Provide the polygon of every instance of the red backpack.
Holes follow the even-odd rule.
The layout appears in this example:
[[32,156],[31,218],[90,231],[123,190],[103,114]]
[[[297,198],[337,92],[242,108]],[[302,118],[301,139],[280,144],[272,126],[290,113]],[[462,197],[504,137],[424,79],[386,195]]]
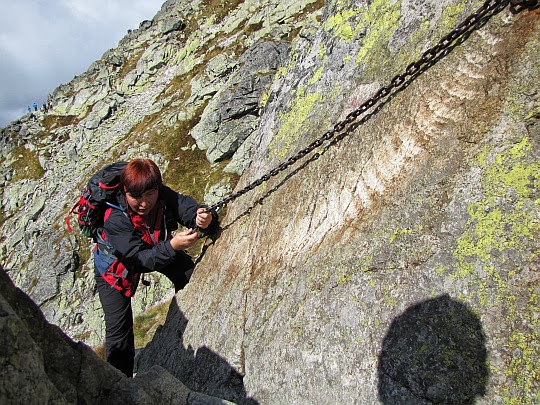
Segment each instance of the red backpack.
[[127,162],[118,162],[105,166],[92,176],[83,190],[78,202],[75,204],[66,217],[66,222],[69,233],[72,231],[69,221],[69,217],[72,213],[78,216],[78,224],[81,231],[84,235],[91,238],[96,241],[97,232],[103,225],[105,210],[110,207],[124,211],[123,207],[117,206],[116,195],[119,185],[120,175]]

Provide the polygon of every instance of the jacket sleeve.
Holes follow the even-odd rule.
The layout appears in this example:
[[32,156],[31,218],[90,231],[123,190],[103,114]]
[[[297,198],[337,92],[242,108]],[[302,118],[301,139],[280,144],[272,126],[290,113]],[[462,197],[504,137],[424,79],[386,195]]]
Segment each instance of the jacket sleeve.
[[[175,207],[176,214],[178,223],[188,228],[196,228],[196,215],[198,209],[205,206],[197,203],[192,197],[178,193],[169,188],[164,185],[164,193],[166,197],[167,206]],[[212,211],[213,218],[211,223],[206,229],[200,230],[204,233],[211,233],[218,225],[218,216],[216,212]]]
[[109,218],[104,225],[104,229],[107,239],[107,243],[113,247],[116,256],[125,265],[128,270],[143,273],[159,270],[171,263],[175,260],[176,253],[168,241],[161,241],[151,247],[141,240],[141,236],[134,228],[129,219],[120,211],[113,210]]

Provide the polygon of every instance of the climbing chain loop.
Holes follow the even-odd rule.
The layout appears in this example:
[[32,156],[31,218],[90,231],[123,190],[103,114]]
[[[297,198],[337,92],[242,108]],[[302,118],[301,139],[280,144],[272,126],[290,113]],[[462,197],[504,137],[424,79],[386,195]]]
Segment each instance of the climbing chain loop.
[[[208,210],[218,210],[282,172],[299,160],[326,143],[323,153],[332,145],[337,143],[335,136],[351,126],[355,128],[365,122],[395,95],[406,87],[422,73],[448,54],[457,46],[464,42],[473,32],[478,30],[482,27],[494,16],[506,8],[510,3],[510,11],[515,14],[525,10],[532,10],[538,8],[538,0],[487,0],[475,12],[470,15],[453,30],[439,40],[437,44],[424,52],[416,62],[410,63],[402,73],[395,76],[391,79],[388,85],[382,87],[370,98],[359,107],[350,113],[340,122],[306,147],[258,179],[236,192],[211,205]],[[359,121],[359,117],[376,106],[377,108]],[[322,152],[316,152],[311,160],[318,158]],[[337,137],[341,139],[346,134]]]

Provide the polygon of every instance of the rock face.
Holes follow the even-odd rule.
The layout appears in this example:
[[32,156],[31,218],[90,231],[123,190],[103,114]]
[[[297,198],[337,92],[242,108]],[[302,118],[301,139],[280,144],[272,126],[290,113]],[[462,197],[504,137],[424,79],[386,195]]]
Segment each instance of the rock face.
[[[88,244],[52,225],[64,216],[81,180],[107,160],[144,155],[154,158],[164,169],[166,182],[186,176],[190,181],[173,185],[187,187],[201,179],[194,192],[243,188],[303,149],[344,119],[350,120],[307,155],[228,205],[220,238],[206,246],[189,285],[175,296],[166,321],[138,358],[138,373],[165,370],[195,392],[239,403],[283,404],[342,403],[426,404],[431,403],[535,403],[540,401],[538,279],[540,222],[539,9],[513,14],[504,6],[478,21],[483,27],[464,34],[462,43],[412,76],[402,87],[395,74],[415,71],[414,61],[483,4],[479,1],[370,1],[286,2],[260,1],[228,2],[208,13],[205,2],[166,1],[155,19],[144,23],[80,77],[56,90],[54,115],[24,118],[3,130],[2,262],[17,285],[30,294],[48,318],[77,339],[92,344],[102,338],[100,312],[91,291],[91,261],[82,254]],[[139,292],[133,304],[139,311],[171,294],[166,282],[156,279],[157,288]],[[367,112],[349,115],[389,82],[393,84]]]
[[[504,11],[397,95],[363,125],[348,132],[344,138],[303,168],[303,161],[229,206],[221,238],[208,249],[187,289],[176,297],[188,325],[182,327],[173,319],[162,328],[139,360],[141,369],[158,363],[194,388],[200,373],[169,352],[180,345],[216,351],[241,373],[247,394],[261,403],[378,403],[393,404],[538,402],[538,229],[539,131],[538,120],[538,12],[514,16]],[[451,15],[458,21],[474,7],[469,3],[370,2],[358,8],[336,3],[328,4],[319,30],[308,39],[300,38],[293,44],[288,69],[276,78],[253,142],[253,161],[240,179],[241,188],[305,146],[365,100],[432,42],[426,39],[442,31]],[[223,391],[223,378],[207,369],[206,389],[211,393]],[[234,393],[232,380],[230,398],[242,402]],[[173,337],[181,329],[181,343]],[[263,197],[263,205],[252,204]]]
[[269,86],[274,78],[278,68],[284,65],[288,54],[289,46],[285,43],[262,42],[256,44],[245,53],[240,59],[241,66],[215,95],[201,116],[200,121],[192,130],[190,134],[197,142],[198,147],[207,151],[206,155],[209,161],[214,162],[230,158],[235,155],[235,159],[227,167],[232,171],[241,174],[244,170],[247,158],[245,155],[249,148],[242,148],[243,154],[239,153],[235,154],[243,144],[255,131],[259,123],[259,116],[260,103],[264,92]]
[[64,404],[80,403],[85,404],[103,403],[112,404],[167,404],[216,405],[229,403],[223,400],[199,393],[190,390],[163,368],[156,366],[145,372],[139,373],[134,379],[128,378],[109,364],[99,359],[92,349],[80,342],[76,343],[64,334],[58,327],[47,322],[36,304],[23,292],[14,286],[4,270],[0,267],[0,325],[1,337],[0,362],[2,369],[0,383],[0,399],[2,403],[9,404],[47,403]]

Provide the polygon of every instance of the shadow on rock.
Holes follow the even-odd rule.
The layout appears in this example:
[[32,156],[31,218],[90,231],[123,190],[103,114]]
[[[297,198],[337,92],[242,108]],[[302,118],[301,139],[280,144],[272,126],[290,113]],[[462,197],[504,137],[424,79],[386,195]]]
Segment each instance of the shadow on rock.
[[257,401],[247,396],[243,381],[243,376],[234,369],[226,360],[205,346],[194,349],[190,346],[185,348],[183,342],[183,337],[188,321],[174,298],[169,309],[165,324],[158,329],[152,341],[141,351],[136,360],[137,373],[150,370],[155,364],[165,368],[191,390],[213,397],[220,398],[242,405],[258,405]]
[[447,295],[422,302],[411,307],[393,321],[383,342],[378,361],[378,398],[385,404],[473,404],[477,397],[485,395],[489,375],[484,333],[479,318],[464,304],[452,299]]

